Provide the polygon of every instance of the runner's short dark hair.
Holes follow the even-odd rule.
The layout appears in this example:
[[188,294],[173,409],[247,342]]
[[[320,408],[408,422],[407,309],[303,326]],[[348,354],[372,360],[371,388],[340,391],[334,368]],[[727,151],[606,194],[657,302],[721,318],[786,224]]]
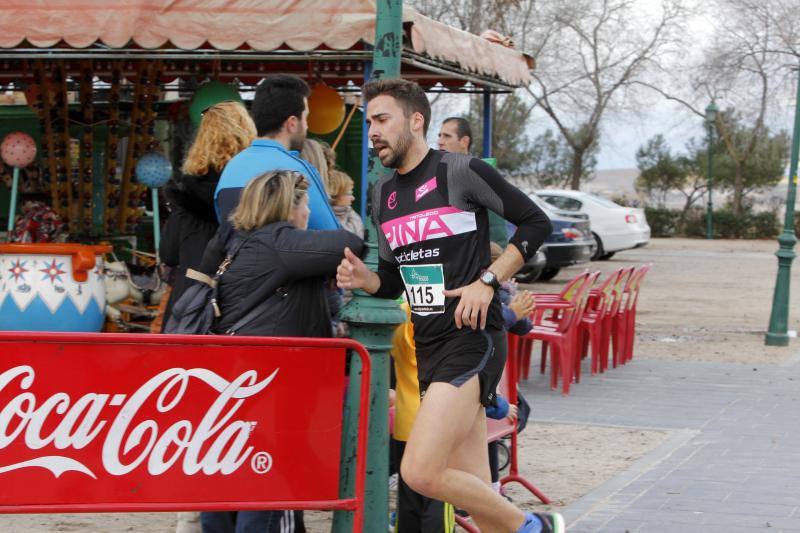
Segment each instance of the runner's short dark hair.
[[371,81],[363,86],[363,95],[367,103],[379,95],[387,95],[392,97],[398,101],[403,109],[406,117],[410,117],[415,112],[422,114],[424,121],[423,132],[426,136],[430,122],[431,112],[430,104],[426,95],[422,88],[416,83],[412,81],[400,79],[388,79]]
[[296,76],[280,74],[266,76],[257,86],[251,110],[251,114],[255,123],[258,136],[272,135],[280,131],[286,120],[292,116],[301,117],[305,107],[304,99],[310,95],[310,89],[306,82]]
[[454,122],[456,125],[456,133],[459,140],[465,136],[469,136],[468,150],[471,150],[472,144],[474,139],[470,123],[466,119],[462,117],[447,117],[443,122],[443,124],[450,122]]

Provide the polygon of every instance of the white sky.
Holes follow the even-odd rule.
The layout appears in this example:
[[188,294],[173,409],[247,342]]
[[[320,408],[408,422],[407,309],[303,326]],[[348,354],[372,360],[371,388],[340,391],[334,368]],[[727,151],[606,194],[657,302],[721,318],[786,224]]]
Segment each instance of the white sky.
[[[687,141],[693,137],[705,137],[706,131],[700,119],[687,111],[680,104],[668,101],[655,93],[640,112],[624,114],[608,114],[604,116],[597,169],[636,168],[635,154],[638,147],[657,134],[663,134],[674,150],[682,151]],[[431,145],[435,146],[437,133],[442,120],[448,116],[463,114],[467,108],[467,98],[462,96],[443,96],[434,104],[432,122],[428,138]],[[774,105],[773,116],[769,126],[775,129],[786,129],[791,132],[794,108],[794,88],[787,86],[783,92],[787,95]],[[693,50],[698,50],[711,39],[712,25],[707,15],[699,14],[691,19],[686,30],[688,35],[692,35]],[[528,133],[532,138],[548,129],[556,129],[551,119],[539,111],[529,120]],[[637,0],[645,10],[658,6],[661,0]],[[474,124],[472,128],[480,128],[481,124]]]

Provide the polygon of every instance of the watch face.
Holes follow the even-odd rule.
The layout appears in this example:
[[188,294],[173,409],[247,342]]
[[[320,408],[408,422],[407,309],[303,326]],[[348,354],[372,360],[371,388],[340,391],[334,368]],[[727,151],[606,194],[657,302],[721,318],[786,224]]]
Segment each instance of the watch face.
[[486,271],[482,273],[481,277],[481,281],[486,284],[490,285],[494,283],[495,279],[495,278],[494,274],[488,271]]

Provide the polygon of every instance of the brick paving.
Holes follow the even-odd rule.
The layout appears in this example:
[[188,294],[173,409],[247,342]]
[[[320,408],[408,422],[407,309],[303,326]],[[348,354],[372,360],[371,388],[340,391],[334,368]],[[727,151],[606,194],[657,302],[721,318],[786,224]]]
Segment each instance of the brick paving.
[[567,397],[549,390],[545,375],[534,374],[520,386],[533,407],[532,417],[535,421],[663,429],[670,431],[667,440],[628,469],[563,510],[570,533],[596,532],[633,533],[687,532],[730,533],[761,531],[800,532],[800,352],[784,363],[753,366],[733,363],[712,363],[640,359],[600,376],[585,375]]

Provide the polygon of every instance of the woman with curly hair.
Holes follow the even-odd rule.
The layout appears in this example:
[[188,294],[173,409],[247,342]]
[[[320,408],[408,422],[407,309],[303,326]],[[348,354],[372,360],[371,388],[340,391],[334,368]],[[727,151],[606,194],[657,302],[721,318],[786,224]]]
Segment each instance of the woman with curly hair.
[[218,223],[214,205],[214,194],[221,172],[230,159],[250,145],[256,136],[256,127],[245,107],[239,102],[225,101],[210,106],[201,113],[202,117],[195,139],[189,150],[182,168],[182,175],[176,180],[169,183],[166,190],[171,212],[163,232],[159,250],[162,263],[174,269],[171,276],[174,282],[162,323],[167,324],[174,302],[183,294],[189,283],[185,275],[187,268],[198,269],[207,243],[217,231]]

